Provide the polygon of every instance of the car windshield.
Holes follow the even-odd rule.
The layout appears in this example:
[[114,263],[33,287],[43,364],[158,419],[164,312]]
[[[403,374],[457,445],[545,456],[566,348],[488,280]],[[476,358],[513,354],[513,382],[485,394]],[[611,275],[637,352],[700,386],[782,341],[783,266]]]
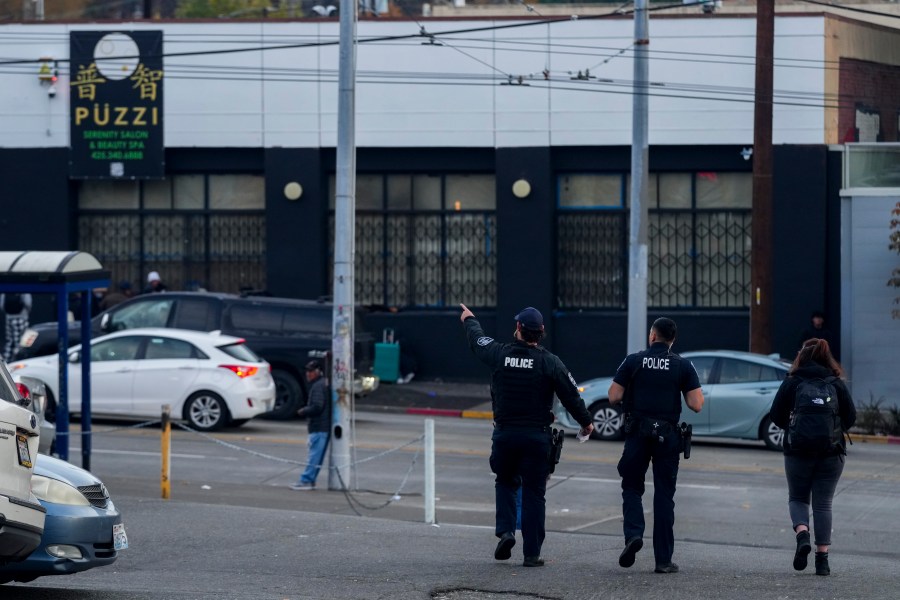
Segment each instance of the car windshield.
[[111,315],[110,331],[116,331],[127,329],[153,327],[166,327],[174,300],[170,299],[134,302],[125,306]]
[[236,343],[218,346],[218,349],[232,357],[239,360],[251,362],[262,362],[260,358],[241,341]]

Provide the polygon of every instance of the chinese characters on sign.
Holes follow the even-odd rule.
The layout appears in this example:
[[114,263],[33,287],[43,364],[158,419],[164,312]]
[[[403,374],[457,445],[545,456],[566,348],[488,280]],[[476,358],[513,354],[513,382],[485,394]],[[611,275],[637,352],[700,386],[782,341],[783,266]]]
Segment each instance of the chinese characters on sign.
[[72,31],[70,37],[71,106],[70,111],[70,177],[75,178],[162,178],[165,173],[162,114],[163,98],[162,31],[114,32]]

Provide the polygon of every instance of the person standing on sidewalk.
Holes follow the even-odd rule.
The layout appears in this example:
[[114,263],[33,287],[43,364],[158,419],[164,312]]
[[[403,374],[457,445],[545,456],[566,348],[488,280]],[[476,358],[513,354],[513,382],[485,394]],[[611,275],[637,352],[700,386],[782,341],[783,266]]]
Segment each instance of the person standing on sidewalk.
[[331,424],[331,403],[328,397],[323,368],[320,362],[315,359],[306,364],[306,377],[308,385],[308,404],[298,411],[298,415],[307,418],[308,438],[308,448],[307,465],[298,482],[289,487],[293,490],[303,491],[315,489],[317,479],[325,454],[329,440]]
[[554,393],[582,427],[580,435],[586,438],[593,430],[593,424],[572,376],[559,358],[538,344],[545,334],[541,312],[528,306],[515,316],[516,326],[513,342],[501,343],[487,336],[472,312],[462,303],[461,318],[472,353],[492,369],[491,391],[494,420],[490,466],[495,475],[496,521],[495,533],[499,540],[493,557],[498,560],[509,560],[514,545],[517,521],[516,496],[520,485],[522,489],[521,526],[525,567],[537,567],[545,565],[540,552],[545,536],[545,495],[550,466],[552,407]]
[[646,473],[652,459],[654,488],[653,509],[654,519],[653,542],[656,573],[676,573],[680,569],[672,560],[674,549],[674,497],[682,442],[678,422],[680,417],[682,395],[690,409],[699,413],[705,401],[696,371],[691,362],[670,351],[678,331],[675,322],[662,316],[650,328],[648,349],[628,355],[619,367],[608,392],[610,404],[618,404],[627,398],[624,408],[626,419],[624,429],[626,437],[622,456],[618,464],[618,471],[622,479],[622,488],[625,547],[619,558],[619,566],[627,568],[634,564],[636,553],[642,548],[645,523],[642,502]]
[[5,314],[5,341],[1,357],[8,362],[13,361],[19,346],[20,338],[29,325],[29,318],[32,305],[32,295],[28,293],[5,293],[0,295],[0,304]]
[[[789,495],[789,511],[797,543],[793,561],[794,570],[805,570],[811,549],[809,527],[809,511],[811,498],[815,530],[815,566],[817,575],[830,576],[828,556],[832,530],[832,499],[844,467],[846,448],[843,433],[854,425],[856,418],[856,410],[850,393],[842,379],[843,370],[831,353],[828,341],[813,337],[805,341],[775,397],[770,412],[772,422],[785,430],[783,448]],[[816,441],[821,436],[821,443]]]

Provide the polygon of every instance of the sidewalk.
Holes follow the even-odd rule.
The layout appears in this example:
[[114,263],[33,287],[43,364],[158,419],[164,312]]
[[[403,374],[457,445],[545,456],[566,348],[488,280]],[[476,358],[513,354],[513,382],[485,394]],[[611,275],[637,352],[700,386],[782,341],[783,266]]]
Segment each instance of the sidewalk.
[[363,410],[393,412],[404,412],[410,414],[425,414],[439,416],[486,418],[492,418],[490,388],[488,383],[461,383],[437,381],[418,381],[414,380],[406,384],[393,384],[381,383],[376,391],[355,401],[357,409]]

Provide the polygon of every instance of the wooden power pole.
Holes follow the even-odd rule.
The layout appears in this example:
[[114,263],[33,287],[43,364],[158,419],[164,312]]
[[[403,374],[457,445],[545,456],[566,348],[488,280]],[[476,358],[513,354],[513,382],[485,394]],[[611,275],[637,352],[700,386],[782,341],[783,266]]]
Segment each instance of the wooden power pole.
[[752,215],[750,341],[750,351],[767,354],[772,352],[772,314],[773,310],[772,255],[773,232],[772,223],[773,201],[773,187],[772,183],[773,161],[772,139],[774,16],[774,0],[757,0],[757,22],[754,124]]

